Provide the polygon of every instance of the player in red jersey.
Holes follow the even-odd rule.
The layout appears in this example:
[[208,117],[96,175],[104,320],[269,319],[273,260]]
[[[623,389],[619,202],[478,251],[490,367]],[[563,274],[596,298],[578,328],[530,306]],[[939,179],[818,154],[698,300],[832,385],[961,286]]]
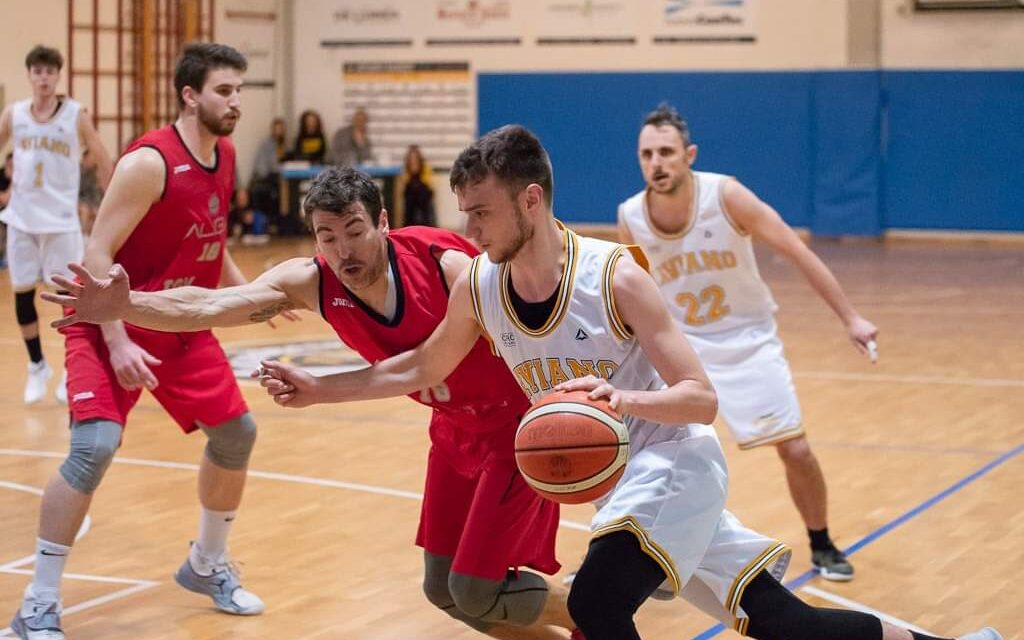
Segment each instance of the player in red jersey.
[[[247,616],[263,612],[261,599],[242,588],[226,554],[226,540],[242,496],[249,457],[257,431],[222,349],[209,330],[184,334],[163,333],[115,322],[98,325],[81,325],[65,328],[71,432],[69,455],[47,486],[42,501],[35,574],[11,627],[23,640],[61,640],[59,584],[66,559],[95,491],[120,444],[127,415],[146,387],[186,433],[200,428],[208,438],[199,473],[200,531],[175,579],[185,588],[211,596],[219,610]],[[239,117],[239,92],[247,61],[238,51],[220,44],[198,44],[187,46],[174,71],[180,114],[175,124],[147,133],[129,147],[117,164],[86,249],[84,263],[95,272],[106,273],[115,259],[131,274],[135,288],[152,292],[187,285],[211,286],[244,284],[245,280],[225,249],[228,208],[233,189],[235,153],[228,139]]]
[[[247,285],[216,290],[191,287],[176,289],[173,294],[129,292],[128,275],[116,265],[109,271],[113,280],[100,282],[82,268],[72,265],[83,285],[63,281],[70,293],[45,298],[75,307],[75,313],[58,322],[62,325],[77,322],[104,322],[116,317],[137,325],[176,331],[258,322],[290,308],[318,311],[344,341],[371,363],[418,346],[442,322],[448,303],[448,290],[478,251],[460,235],[444,230],[415,226],[390,232],[379,192],[367,175],[351,169],[328,168],[315,179],[303,204],[316,236],[318,255],[314,258],[293,258],[271,269]],[[431,446],[417,544],[424,548],[425,569],[424,592],[433,604],[476,629],[497,638],[561,639],[574,626],[567,613],[565,588],[549,585],[538,574],[513,569],[524,565],[551,574],[559,569],[553,553],[559,508],[532,491],[519,474],[513,458],[514,429],[529,403],[512,376],[482,338],[443,384],[411,394],[411,398],[434,409],[430,425]]]

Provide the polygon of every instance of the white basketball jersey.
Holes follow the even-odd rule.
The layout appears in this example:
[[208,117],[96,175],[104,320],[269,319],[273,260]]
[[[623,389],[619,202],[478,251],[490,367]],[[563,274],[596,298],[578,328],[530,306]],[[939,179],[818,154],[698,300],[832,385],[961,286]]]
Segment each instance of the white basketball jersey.
[[[590,374],[613,381],[617,388],[636,390],[657,390],[666,386],[619,315],[611,291],[612,276],[616,263],[628,249],[621,245],[590,238],[581,238],[565,228],[563,245],[564,265],[555,306],[550,316],[541,328],[533,331],[520,321],[513,308],[510,295],[510,269],[508,264],[495,264],[484,254],[475,258],[471,267],[470,281],[475,315],[497,354],[501,356],[531,400],[535,401],[547,394],[559,383]],[[631,454],[647,445],[680,438],[680,426],[667,426],[627,416],[624,421],[630,432]]]
[[677,234],[667,234],[653,227],[647,207],[646,189],[619,205],[618,217],[649,258],[652,273],[673,316],[681,325],[686,333],[707,334],[725,331],[771,318],[777,307],[769,289],[760,276],[750,236],[739,231],[726,212],[721,196],[727,175],[694,171],[694,214],[689,226]]
[[80,230],[77,207],[79,191],[81,151],[78,128],[80,103],[66,97],[55,115],[45,123],[38,122],[31,114],[31,98],[14,103],[12,110],[13,158],[13,181],[9,205],[0,217],[4,222],[28,233],[56,233]]

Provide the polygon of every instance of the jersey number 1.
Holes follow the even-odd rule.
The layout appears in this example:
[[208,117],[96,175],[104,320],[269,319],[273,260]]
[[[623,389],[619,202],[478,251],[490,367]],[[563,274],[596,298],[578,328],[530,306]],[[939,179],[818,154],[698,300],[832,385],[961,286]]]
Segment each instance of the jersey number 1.
[[43,188],[43,162],[37,162],[35,166],[34,188]]

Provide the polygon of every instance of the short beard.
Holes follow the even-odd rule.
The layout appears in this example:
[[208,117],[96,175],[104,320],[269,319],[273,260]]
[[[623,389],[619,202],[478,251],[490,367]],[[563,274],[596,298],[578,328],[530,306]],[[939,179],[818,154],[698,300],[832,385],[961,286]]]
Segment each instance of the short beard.
[[509,262],[515,258],[524,246],[534,235],[534,228],[526,226],[525,217],[518,205],[514,202],[513,207],[515,215],[516,230],[516,234],[511,243],[511,246],[493,261],[500,264]]
[[237,119],[233,121],[228,121],[224,118],[218,118],[206,112],[200,104],[197,111],[198,118],[202,125],[211,133],[218,136],[227,136],[233,133]]

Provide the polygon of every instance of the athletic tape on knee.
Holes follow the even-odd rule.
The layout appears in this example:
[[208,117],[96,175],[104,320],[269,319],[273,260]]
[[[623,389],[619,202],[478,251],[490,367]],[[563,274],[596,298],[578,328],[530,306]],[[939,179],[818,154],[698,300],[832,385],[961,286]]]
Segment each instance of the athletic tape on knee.
[[454,573],[449,576],[449,587],[457,607],[468,616],[484,622],[507,624],[517,626],[527,626],[536,622],[543,610],[548,593],[547,585],[542,577],[532,573],[523,571],[503,581],[495,581]]
[[199,425],[208,439],[205,450],[206,456],[209,460],[219,467],[230,470],[238,470],[246,468],[255,443],[257,428],[251,414],[247,412],[241,416],[215,426]]
[[33,324],[38,321],[38,317],[34,301],[35,297],[35,289],[32,290],[15,293],[15,307],[17,323],[21,326],[25,326]]
[[119,446],[122,433],[122,426],[109,420],[97,420],[81,423],[72,423],[69,454],[60,468],[61,475],[72,488],[86,495],[91,495],[99,485]]

